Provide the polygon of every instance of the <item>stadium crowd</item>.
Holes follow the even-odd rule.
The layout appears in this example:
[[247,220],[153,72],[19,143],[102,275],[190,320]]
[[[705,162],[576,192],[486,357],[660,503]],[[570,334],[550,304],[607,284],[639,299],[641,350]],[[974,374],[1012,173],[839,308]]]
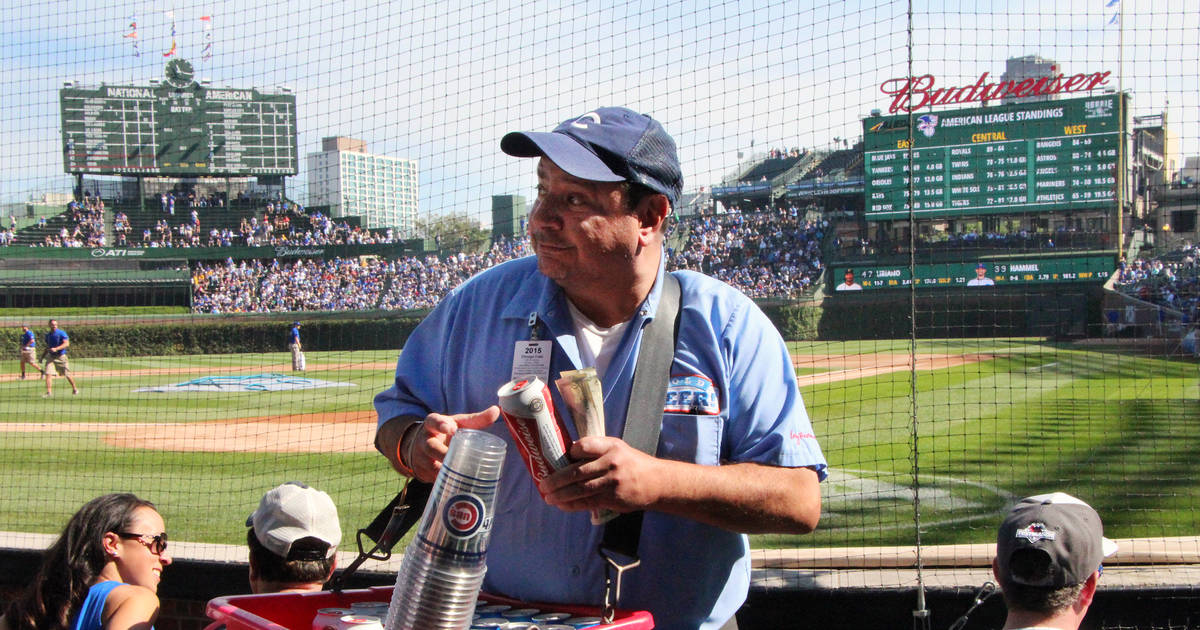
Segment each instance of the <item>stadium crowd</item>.
[[822,271],[821,243],[830,226],[824,219],[818,222],[802,220],[799,209],[793,208],[768,212],[758,208],[751,211],[683,218],[675,229],[685,241],[679,249],[668,248],[668,267],[672,269],[691,269],[713,276],[737,288],[750,297],[769,297],[794,298],[808,291]]
[[1180,249],[1149,260],[1139,258],[1129,262],[1123,261],[1119,264],[1115,287],[1124,294],[1183,313],[1186,322],[1200,322],[1200,252],[1200,248],[1189,243]]
[[[217,265],[198,264],[193,272],[194,311],[203,313],[272,312],[315,310],[420,309],[434,307],[449,290],[488,267],[533,253],[526,238],[500,240],[484,253],[459,253],[446,256],[430,255],[387,260],[371,257],[361,259],[237,261],[231,259]],[[674,229],[684,245],[668,250],[668,269],[692,269],[713,275],[753,297],[796,297],[809,290],[821,272],[820,242],[829,227],[827,222],[802,221],[794,208],[786,211],[741,213],[683,218]]]
[[355,259],[336,258],[328,260],[302,259],[286,262],[277,260],[227,261],[217,265],[197,264],[193,272],[193,311],[203,313],[271,312],[331,310],[412,309],[431,308],[451,289],[481,270],[502,262],[528,254],[528,244],[522,239],[517,241],[501,240],[482,254],[456,254],[442,258],[434,255],[387,260],[374,257]]

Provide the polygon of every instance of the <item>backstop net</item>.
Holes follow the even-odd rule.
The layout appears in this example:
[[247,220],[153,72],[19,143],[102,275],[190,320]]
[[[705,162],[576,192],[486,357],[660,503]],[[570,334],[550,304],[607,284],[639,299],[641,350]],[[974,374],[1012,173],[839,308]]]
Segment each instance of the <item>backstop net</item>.
[[[537,195],[536,163],[504,155],[498,143],[509,130],[542,131],[601,106],[626,106],[659,120],[679,145],[685,188],[667,223],[666,266],[715,276],[756,300],[788,342],[807,412],[829,465],[820,526],[811,536],[753,536],[758,567],[881,567],[883,586],[918,586],[929,567],[986,567],[999,518],[1020,497],[1062,490],[1096,506],[1110,538],[1126,541],[1113,562],[1194,563],[1200,529],[1196,241],[1200,170],[1200,13],[1182,4],[1122,0],[983,2],[527,2],[283,3],[261,6],[179,0],[165,5],[92,0],[68,3],[14,2],[0,8],[0,75],[10,90],[0,111],[0,317],[5,354],[0,386],[0,546],[44,546],[83,502],[107,491],[133,491],[161,507],[173,540],[229,546],[188,548],[199,559],[223,559],[245,540],[244,520],[267,489],[287,480],[303,480],[335,497],[348,543],[404,485],[372,445],[377,420],[371,399],[389,385],[407,333],[455,286],[491,266],[531,254],[526,222]],[[50,319],[69,337],[68,377],[42,378],[54,365]],[[25,325],[34,341],[32,366],[17,360]],[[290,352],[296,321],[302,357]]]

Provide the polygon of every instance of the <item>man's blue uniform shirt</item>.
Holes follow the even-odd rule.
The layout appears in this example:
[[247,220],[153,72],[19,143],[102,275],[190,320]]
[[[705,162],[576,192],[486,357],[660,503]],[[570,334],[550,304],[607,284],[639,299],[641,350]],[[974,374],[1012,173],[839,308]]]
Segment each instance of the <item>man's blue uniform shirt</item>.
[[[750,300],[730,286],[695,272],[676,272],[683,296],[678,337],[657,456],[713,466],[725,461],[814,468],[823,479],[827,467],[802,402],[787,347],[767,318]],[[540,338],[554,340],[549,375],[551,383],[563,371],[582,368],[564,292],[538,271],[534,256],[502,264],[480,274],[453,290],[410,336],[398,361],[394,386],[374,398],[380,423],[401,415],[479,412],[497,403],[497,390],[510,380],[515,342],[530,339],[529,313],[537,312]],[[605,568],[596,551],[604,528],[592,526],[586,512],[566,513],[543,503],[502,420],[487,430],[505,439],[509,446],[500,485],[487,559],[485,590],[529,601],[599,605]],[[620,607],[651,610],[660,629],[715,628],[734,614],[746,598],[750,577],[748,537],[681,517],[647,511],[640,544],[641,565],[624,577]],[[627,329],[602,381],[607,435],[621,436],[642,328],[654,316],[661,290],[661,276]],[[579,436],[556,388],[551,384],[557,414],[572,441]]]

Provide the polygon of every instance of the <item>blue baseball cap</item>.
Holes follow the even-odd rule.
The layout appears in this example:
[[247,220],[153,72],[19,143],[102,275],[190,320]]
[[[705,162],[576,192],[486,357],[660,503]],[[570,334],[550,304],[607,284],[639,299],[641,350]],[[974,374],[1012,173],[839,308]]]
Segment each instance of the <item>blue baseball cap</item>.
[[977,264],[976,269],[987,269],[987,265],[981,262]]
[[626,181],[643,185],[666,196],[673,206],[677,204],[682,188],[682,175],[674,140],[668,135],[662,125],[650,117],[622,107],[603,107],[563,122],[550,132],[510,132],[501,139],[501,150],[515,157],[546,157],[570,175],[589,181],[610,182]]

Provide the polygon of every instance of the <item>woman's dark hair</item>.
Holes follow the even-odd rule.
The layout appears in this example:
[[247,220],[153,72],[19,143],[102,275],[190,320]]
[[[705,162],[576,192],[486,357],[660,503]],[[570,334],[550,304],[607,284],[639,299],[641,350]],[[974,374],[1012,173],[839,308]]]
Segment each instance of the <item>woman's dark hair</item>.
[[105,533],[129,531],[135,510],[142,507],[154,509],[154,505],[129,493],[115,493],[101,496],[89,501],[73,515],[57,541],[44,552],[40,568],[27,588],[5,608],[5,619],[12,630],[66,629],[73,614],[77,613],[90,587],[108,561],[103,545]]

